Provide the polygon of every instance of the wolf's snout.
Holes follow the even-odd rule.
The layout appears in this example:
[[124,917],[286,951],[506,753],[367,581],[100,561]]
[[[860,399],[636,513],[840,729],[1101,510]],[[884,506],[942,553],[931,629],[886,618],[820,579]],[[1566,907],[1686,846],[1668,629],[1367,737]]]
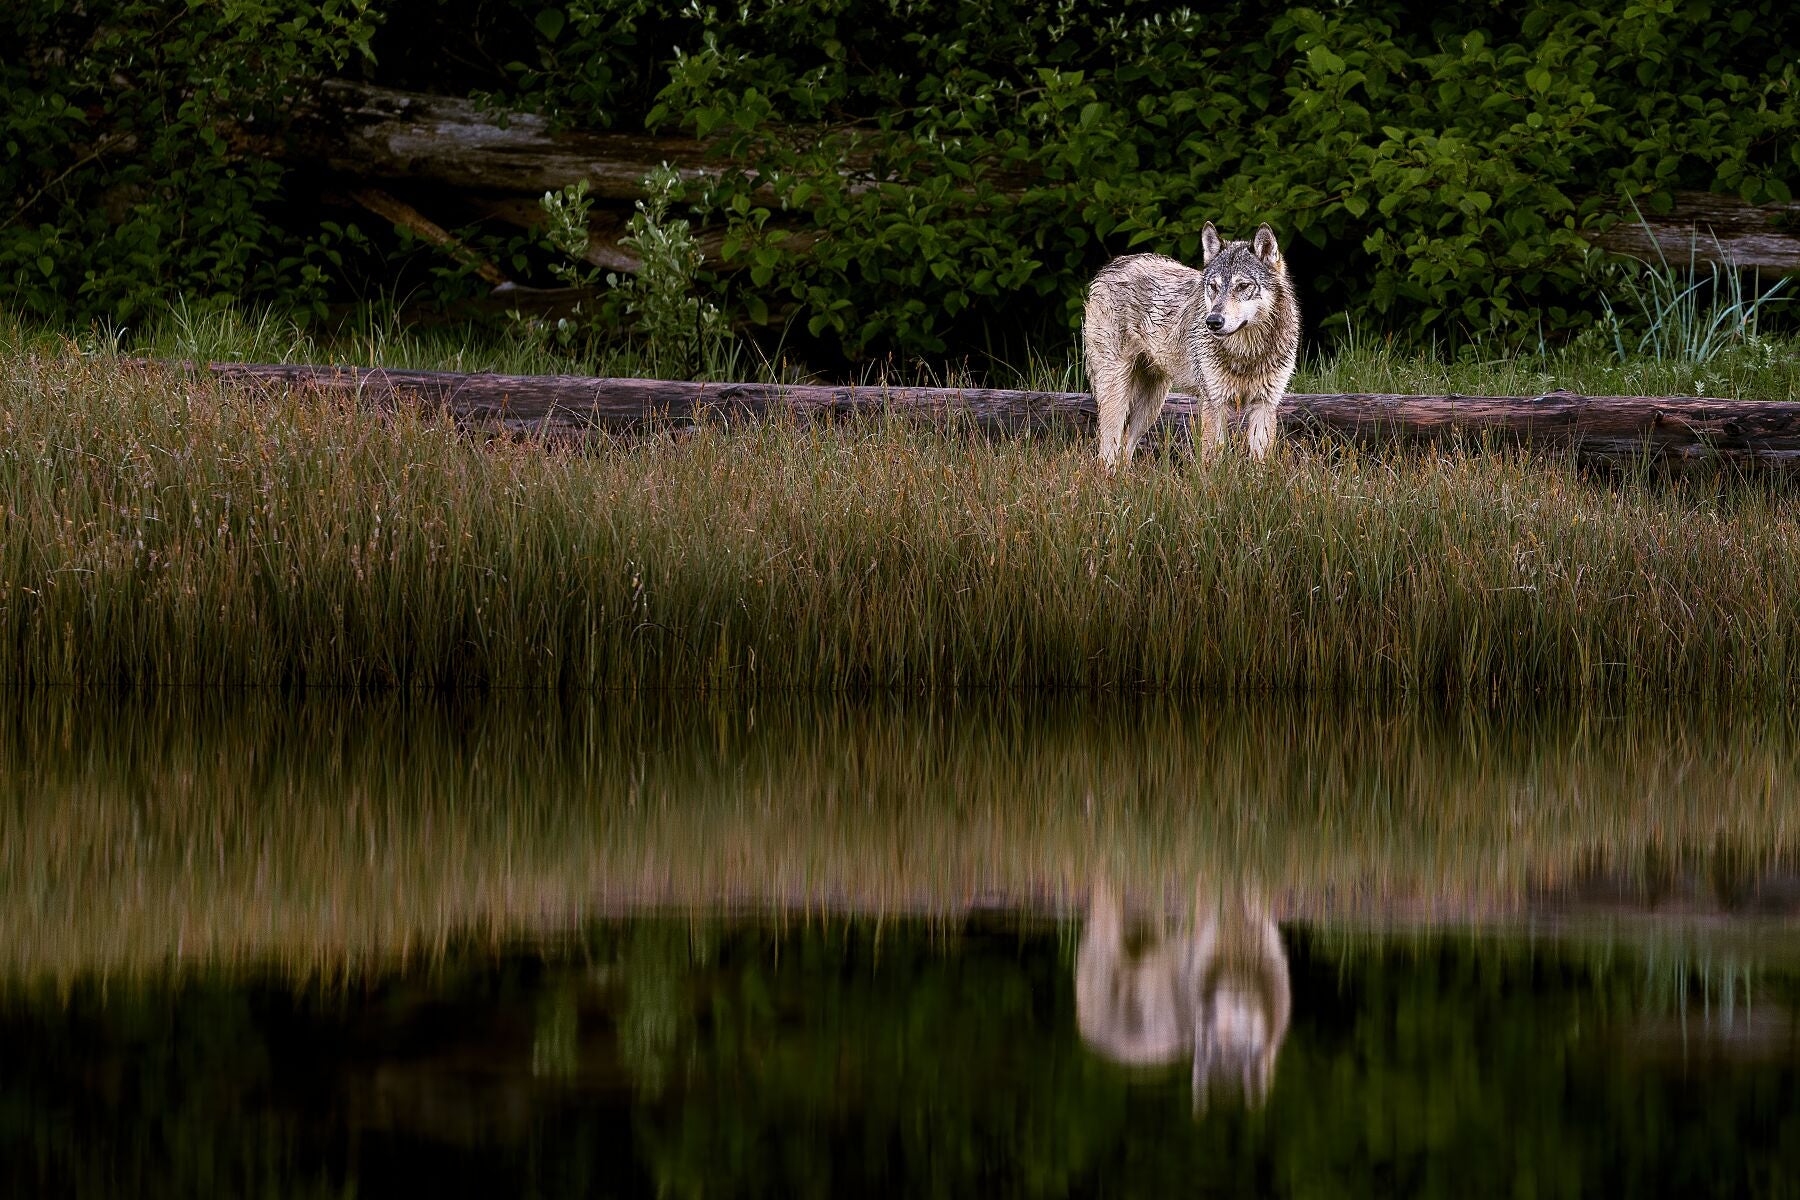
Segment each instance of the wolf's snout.
[[1214,313],[1207,315],[1204,319],[1204,323],[1209,330],[1216,333],[1222,330],[1225,324],[1225,320],[1221,314]]

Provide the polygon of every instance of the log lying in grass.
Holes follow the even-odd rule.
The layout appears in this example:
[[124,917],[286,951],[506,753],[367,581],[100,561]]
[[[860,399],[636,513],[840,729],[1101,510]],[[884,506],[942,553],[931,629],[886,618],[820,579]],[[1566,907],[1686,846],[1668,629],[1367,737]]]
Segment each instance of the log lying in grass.
[[1480,444],[1511,444],[1572,451],[1581,457],[1626,460],[1644,457],[1682,461],[1729,461],[1800,467],[1800,403],[1737,401],[1710,397],[1586,396],[1559,390],[1532,397],[1363,394],[1290,394],[1282,411],[1282,432],[1306,430],[1329,432],[1357,441],[1426,443],[1459,439]]
[[[702,416],[761,417],[782,413],[843,417],[891,412],[938,420],[959,419],[1005,433],[1092,427],[1096,409],[1088,393],[956,388],[718,383],[568,376],[522,376],[299,365],[209,364],[209,373],[234,385],[303,387],[352,395],[374,406],[421,404],[442,409],[459,422],[477,427],[557,434],[640,428],[653,422],[688,423]],[[1636,458],[1800,465],[1800,403],[1747,402],[1695,397],[1587,396],[1557,391],[1534,397],[1365,394],[1290,394],[1281,410],[1282,433],[1337,436],[1369,445],[1465,441],[1481,444],[1522,444],[1608,459]],[[1190,397],[1173,396],[1164,412],[1162,426],[1183,434],[1195,406]]]

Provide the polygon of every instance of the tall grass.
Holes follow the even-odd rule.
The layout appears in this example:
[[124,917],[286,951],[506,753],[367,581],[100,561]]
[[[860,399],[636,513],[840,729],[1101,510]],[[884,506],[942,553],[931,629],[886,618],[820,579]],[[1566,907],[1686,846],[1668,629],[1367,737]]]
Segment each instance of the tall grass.
[[[991,696],[859,703],[778,697],[747,705],[668,697],[553,702],[533,695],[436,701],[171,691],[120,701],[70,692],[40,693],[0,714],[0,979],[252,959],[307,969],[427,952],[461,938],[488,941],[561,933],[592,917],[657,909],[954,914],[982,904],[1066,914],[1079,910],[1097,874],[1178,912],[1198,882],[1257,889],[1279,915],[1350,929],[1552,913],[1581,895],[1661,898],[1657,935],[1671,940],[1723,908],[1754,911],[1758,882],[1800,860],[1800,733],[1791,713],[1749,709],[1624,714],[1262,702],[1250,705]],[[1758,951],[1741,925],[1733,955]]]
[[0,353],[0,678],[10,683],[540,687],[637,689],[1054,687],[1234,691],[1314,689],[1478,696],[1789,693],[1800,674],[1800,521],[1782,484],[1721,478],[1675,484],[1588,474],[1520,454],[1379,455],[1295,444],[1267,467],[1232,456],[1205,467],[1179,454],[1145,456],[1116,479],[1097,471],[1084,439],[998,441],[891,421],[803,427],[779,421],[575,448],[471,439],[430,415],[378,419],[346,402],[297,392],[251,393],[16,341]]

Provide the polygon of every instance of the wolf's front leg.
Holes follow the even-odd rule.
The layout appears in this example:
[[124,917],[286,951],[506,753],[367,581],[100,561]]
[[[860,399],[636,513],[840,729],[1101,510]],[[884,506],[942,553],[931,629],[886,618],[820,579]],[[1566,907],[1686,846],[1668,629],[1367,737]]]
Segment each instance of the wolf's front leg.
[[1199,404],[1199,431],[1197,450],[1202,460],[1211,461],[1220,453],[1226,442],[1226,405],[1220,400],[1201,394],[1196,397]]
[[1253,459],[1260,461],[1266,459],[1276,434],[1278,400],[1269,400],[1252,404],[1247,410],[1246,433],[1249,451]]

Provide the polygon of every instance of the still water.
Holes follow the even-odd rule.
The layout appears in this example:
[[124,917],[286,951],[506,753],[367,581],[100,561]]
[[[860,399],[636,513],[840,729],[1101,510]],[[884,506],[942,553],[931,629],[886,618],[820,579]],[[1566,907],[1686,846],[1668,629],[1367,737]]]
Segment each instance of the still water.
[[173,694],[117,699],[51,694],[0,714],[0,1190],[27,1195],[1506,1195],[1799,1195],[1800,1172],[1800,723],[1782,712],[1441,711],[1406,707],[997,699],[939,702],[388,700]]

